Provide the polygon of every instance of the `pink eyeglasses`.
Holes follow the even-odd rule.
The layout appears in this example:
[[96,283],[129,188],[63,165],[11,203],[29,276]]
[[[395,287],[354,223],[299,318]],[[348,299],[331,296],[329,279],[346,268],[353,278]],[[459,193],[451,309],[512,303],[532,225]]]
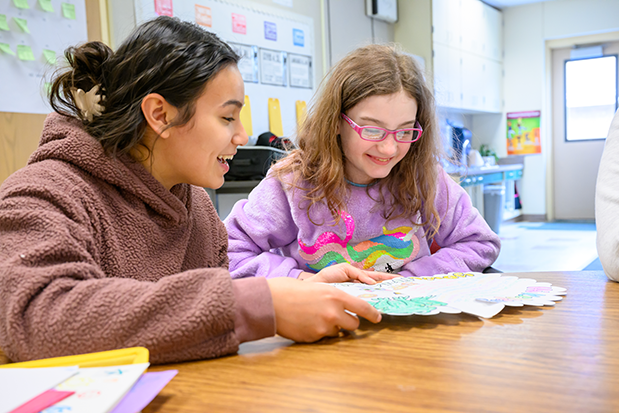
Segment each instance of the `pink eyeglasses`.
[[415,123],[415,127],[411,128],[394,130],[393,131],[375,126],[364,126],[362,127],[358,125],[351,119],[341,112],[341,117],[350,125],[352,129],[356,131],[361,138],[368,141],[379,142],[385,139],[389,134],[393,134],[397,142],[404,143],[411,143],[420,139],[423,131],[418,121]]

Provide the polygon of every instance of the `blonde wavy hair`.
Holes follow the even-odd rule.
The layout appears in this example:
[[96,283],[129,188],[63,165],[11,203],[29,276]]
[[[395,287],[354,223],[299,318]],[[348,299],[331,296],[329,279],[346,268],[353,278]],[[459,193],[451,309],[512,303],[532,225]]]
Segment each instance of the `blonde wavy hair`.
[[[345,113],[364,99],[376,95],[387,95],[404,91],[418,103],[417,119],[424,130],[421,139],[413,143],[405,156],[392,170],[389,175],[378,182],[380,186],[378,202],[384,206],[383,217],[388,220],[400,217],[410,217],[419,212],[427,234],[434,237],[441,222],[434,204],[438,175],[437,163],[443,153],[439,140],[438,126],[433,95],[424,78],[423,72],[411,56],[399,51],[395,45],[378,45],[374,44],[356,49],[334,65],[321,83],[313,105],[298,132],[296,149],[278,163],[274,169],[275,175],[282,182],[304,191],[303,200],[308,201],[307,212],[310,219],[310,208],[319,203],[325,203],[336,223],[340,219],[339,211],[346,210],[347,183],[344,172],[345,159],[338,131],[341,113]],[[385,193],[391,194],[389,200],[385,199]]]

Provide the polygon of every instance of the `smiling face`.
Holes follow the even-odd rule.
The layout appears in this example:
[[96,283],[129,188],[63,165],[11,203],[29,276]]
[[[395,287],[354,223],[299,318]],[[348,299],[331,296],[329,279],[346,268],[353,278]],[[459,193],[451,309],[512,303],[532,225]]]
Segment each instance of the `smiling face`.
[[[396,141],[393,134],[389,134],[383,141],[375,142],[363,140],[345,120],[341,119],[339,127],[341,139],[345,160],[345,174],[347,179],[358,184],[368,184],[375,180],[387,177],[394,166],[404,158],[410,148],[411,143],[401,143]],[[403,91],[388,95],[377,95],[366,98],[349,110],[346,115],[360,126],[376,126],[391,130],[407,128],[413,128],[416,122],[417,102]]]
[[155,156],[155,162],[160,161],[159,156],[165,157],[166,170],[164,174],[169,187],[179,183],[187,183],[198,186],[216,189],[224,184],[224,174],[230,169],[226,161],[236,154],[238,146],[246,145],[248,137],[240,121],[240,113],[244,100],[244,86],[242,77],[236,65],[230,65],[221,70],[207,85],[203,93],[196,101],[195,114],[186,125],[170,128],[165,150]]

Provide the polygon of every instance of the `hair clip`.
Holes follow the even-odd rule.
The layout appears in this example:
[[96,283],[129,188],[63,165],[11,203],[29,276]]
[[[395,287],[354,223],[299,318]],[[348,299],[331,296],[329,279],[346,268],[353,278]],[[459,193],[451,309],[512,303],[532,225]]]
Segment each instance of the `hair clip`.
[[96,85],[87,92],[85,92],[81,89],[71,88],[71,92],[75,103],[84,118],[86,118],[88,122],[92,122],[93,116],[100,116],[104,110],[104,106],[99,104],[106,97],[98,94],[100,85]]

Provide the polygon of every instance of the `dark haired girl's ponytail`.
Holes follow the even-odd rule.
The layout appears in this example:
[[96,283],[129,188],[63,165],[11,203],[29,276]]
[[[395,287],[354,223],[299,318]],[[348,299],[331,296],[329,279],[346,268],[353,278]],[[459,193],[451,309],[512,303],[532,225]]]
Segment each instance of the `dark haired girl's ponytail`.
[[[55,111],[64,115],[78,118],[85,123],[93,121],[93,114],[97,115],[104,110],[105,72],[105,64],[113,54],[112,50],[102,42],[95,41],[86,43],[80,46],[67,48],[64,54],[69,66],[56,72],[50,91],[50,104]],[[90,109],[83,105],[90,106]]]

